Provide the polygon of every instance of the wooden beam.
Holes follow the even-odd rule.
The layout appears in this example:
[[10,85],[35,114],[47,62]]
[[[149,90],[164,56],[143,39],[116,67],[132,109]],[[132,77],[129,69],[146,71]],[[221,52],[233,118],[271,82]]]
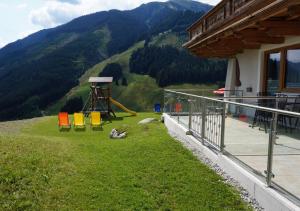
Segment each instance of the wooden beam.
[[215,54],[209,53],[211,54],[194,54],[197,56],[207,58],[230,58],[235,57],[235,54]]
[[300,36],[300,27],[298,28],[272,28],[267,30],[267,34],[269,34],[271,36],[276,36],[274,35],[283,36]]
[[256,30],[258,29],[249,28],[242,31],[238,32],[235,33],[235,37],[246,43],[252,43],[271,44],[279,44],[284,43],[284,37],[276,36],[272,36],[268,35],[265,31]]
[[253,49],[259,49],[261,46],[261,44],[256,42],[242,42],[244,41],[236,38],[230,37],[232,38],[226,38],[222,40],[223,41],[218,44],[221,46],[226,45],[226,46],[234,48]]
[[243,47],[245,48],[243,49],[260,49],[261,48],[261,44],[259,43],[254,42],[250,42],[246,43],[248,42],[242,42],[244,43]]
[[291,16],[300,15],[300,5],[295,5],[293,6],[288,8],[288,12],[289,16]]
[[294,6],[289,8],[288,10],[288,14],[289,18],[288,16],[287,20],[293,20],[299,17],[300,17],[300,5],[294,5]]
[[262,26],[268,28],[278,28],[282,29],[289,28],[300,28],[300,21],[293,21],[279,20],[281,21],[273,20],[266,20],[268,21],[263,21],[258,23],[259,26]]
[[268,44],[280,44],[284,43],[285,39],[284,37],[269,37],[265,36],[263,37],[247,37],[243,38],[243,41],[247,43],[248,42],[253,43],[253,42],[257,43]]
[[218,50],[204,49],[200,49],[197,51],[192,53],[206,55],[235,55],[239,53],[242,53],[243,51],[242,49],[230,50],[224,50],[216,49]]
[[234,38],[235,37],[231,37],[227,38],[221,39],[217,42],[215,42],[209,45],[208,44],[199,46],[195,46],[193,49],[193,52],[213,52],[217,53],[230,52],[230,54],[235,54],[239,53],[243,51],[243,49],[259,49],[261,46],[261,44],[256,42],[243,42],[242,40]]

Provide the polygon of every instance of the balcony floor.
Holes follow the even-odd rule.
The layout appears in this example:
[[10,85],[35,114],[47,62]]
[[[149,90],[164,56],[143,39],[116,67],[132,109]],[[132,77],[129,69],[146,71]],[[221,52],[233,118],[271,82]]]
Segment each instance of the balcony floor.
[[[227,116],[225,126],[225,150],[251,168],[263,175],[265,170],[267,169],[267,162],[268,146],[269,134],[265,132],[263,128],[259,129],[258,127],[249,127],[249,123]],[[272,181],[285,189],[300,199],[300,130],[292,132],[279,128],[276,143],[274,147],[273,168],[273,172],[275,176]],[[181,124],[187,127],[188,123],[188,116],[180,116],[179,119]],[[173,117],[176,119],[179,117]]]

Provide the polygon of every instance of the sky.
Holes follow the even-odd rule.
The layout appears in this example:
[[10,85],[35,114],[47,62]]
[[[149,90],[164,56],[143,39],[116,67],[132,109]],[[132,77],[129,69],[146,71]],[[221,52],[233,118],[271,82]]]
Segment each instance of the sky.
[[[118,9],[123,10],[132,9],[144,3],[151,2],[155,0],[0,0],[0,48],[11,42],[21,39],[39,30],[54,27],[65,23],[77,17],[95,12],[112,9]],[[221,0],[198,0],[215,6]],[[159,1],[167,1],[165,0],[156,0]]]

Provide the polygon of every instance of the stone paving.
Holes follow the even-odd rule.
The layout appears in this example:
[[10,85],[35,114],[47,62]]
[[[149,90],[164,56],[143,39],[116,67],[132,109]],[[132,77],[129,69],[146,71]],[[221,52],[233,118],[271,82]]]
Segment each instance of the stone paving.
[[[225,150],[238,159],[259,173],[264,175],[264,172],[267,168],[267,160],[269,136],[263,128],[253,127],[255,128],[250,127],[248,122],[242,121],[238,119],[227,117],[225,125]],[[279,130],[274,148],[273,167],[273,172],[275,176],[272,181],[277,184],[299,198],[300,198],[300,131],[296,131],[290,132],[280,128]],[[188,127],[188,116],[180,116],[179,118],[180,122],[183,126]],[[178,117],[173,117],[177,120],[178,120]]]
[[[248,123],[230,118],[226,118],[225,139],[226,151],[235,156],[244,163],[263,174],[267,167],[267,160],[268,148],[269,134],[258,128],[251,128]],[[282,128],[277,136],[276,143],[274,147],[273,168],[273,172],[275,176],[273,180],[274,182],[290,192],[300,198],[300,140],[297,136],[300,132],[300,131],[285,132]]]

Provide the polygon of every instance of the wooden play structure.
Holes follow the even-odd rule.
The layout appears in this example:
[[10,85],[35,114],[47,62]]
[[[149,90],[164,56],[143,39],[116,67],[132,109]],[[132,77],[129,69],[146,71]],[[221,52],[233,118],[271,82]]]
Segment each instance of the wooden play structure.
[[135,116],[136,114],[137,113],[128,109],[118,102],[112,99],[111,95],[112,91],[112,87],[113,77],[90,77],[89,79],[90,87],[90,91],[89,96],[84,106],[83,111],[87,117],[92,111],[97,111],[101,112],[101,116],[114,117],[116,117],[115,113],[112,108],[112,104],[113,104],[118,107],[122,110],[131,114]]

